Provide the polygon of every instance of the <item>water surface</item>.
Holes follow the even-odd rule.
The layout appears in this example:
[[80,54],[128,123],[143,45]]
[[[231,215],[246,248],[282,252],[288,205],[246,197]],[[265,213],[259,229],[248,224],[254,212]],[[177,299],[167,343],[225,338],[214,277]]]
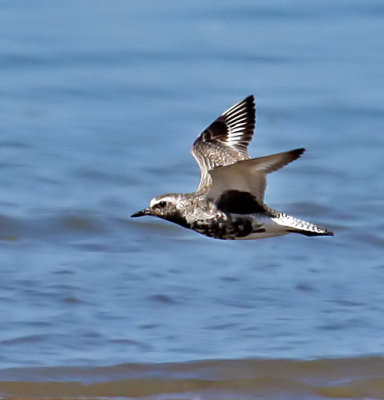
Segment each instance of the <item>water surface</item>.
[[[321,394],[325,399],[339,396],[383,398],[381,366],[384,346],[383,184],[384,112],[384,7],[380,2],[361,0],[309,2],[264,1],[212,2],[143,1],[138,4],[124,1],[62,2],[35,1],[1,2],[0,99],[0,316],[0,393],[39,398],[43,392],[52,397],[133,397],[137,396],[215,398],[286,398],[318,398],[317,387],[349,387]],[[257,128],[249,150],[254,157],[306,146],[304,157],[269,177],[266,200],[270,206],[330,228],[336,237],[310,238],[292,235],[260,241],[238,242],[212,240],[174,225],[152,219],[130,220],[129,215],[147,205],[151,198],[161,193],[195,191],[200,171],[188,151],[198,134],[225,109],[252,93],[257,101]],[[69,382],[107,384],[107,390],[84,387],[74,390]],[[308,366],[313,378],[324,362],[320,383],[306,382],[305,371]],[[207,393],[203,381],[212,379],[219,391]],[[227,366],[231,376],[239,368],[235,379],[216,378]],[[269,362],[274,366],[267,382],[260,377]],[[152,378],[160,373],[170,386],[159,386]],[[174,383],[173,369],[182,371],[181,382]],[[130,391],[131,387],[155,387],[154,391]],[[123,390],[109,390],[121,378]],[[293,368],[294,377],[283,375]]]

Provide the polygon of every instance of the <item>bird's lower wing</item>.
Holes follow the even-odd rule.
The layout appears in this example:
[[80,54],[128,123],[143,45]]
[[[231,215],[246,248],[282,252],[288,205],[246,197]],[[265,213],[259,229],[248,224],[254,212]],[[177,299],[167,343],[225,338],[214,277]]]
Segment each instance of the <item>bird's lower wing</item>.
[[248,160],[240,161],[233,164],[212,169],[209,173],[212,179],[212,184],[207,194],[207,198],[220,206],[224,198],[228,197],[228,191],[231,194],[232,202],[234,197],[239,201],[249,198],[249,194],[262,207],[264,203],[264,196],[266,185],[266,175],[281,168],[299,157],[303,153],[305,149],[297,149],[290,151]]

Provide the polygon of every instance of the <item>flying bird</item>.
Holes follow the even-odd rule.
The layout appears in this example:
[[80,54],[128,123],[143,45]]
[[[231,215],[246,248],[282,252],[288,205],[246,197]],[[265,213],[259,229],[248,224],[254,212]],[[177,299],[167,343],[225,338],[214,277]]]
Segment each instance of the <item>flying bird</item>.
[[184,194],[176,193],[163,194],[152,199],[149,207],[133,214],[131,217],[152,216],[167,220],[212,238],[237,240],[252,239],[260,239],[294,233],[310,236],[332,236],[332,232],[318,225],[304,221],[271,208],[264,203],[267,174],[277,170],[300,157],[306,149],[302,148],[257,158],[249,159],[248,146],[252,138],[255,126],[255,105],[253,96],[249,96],[242,101],[234,105],[222,114],[203,131],[193,144],[192,153],[200,168],[201,176],[200,183],[196,192]]

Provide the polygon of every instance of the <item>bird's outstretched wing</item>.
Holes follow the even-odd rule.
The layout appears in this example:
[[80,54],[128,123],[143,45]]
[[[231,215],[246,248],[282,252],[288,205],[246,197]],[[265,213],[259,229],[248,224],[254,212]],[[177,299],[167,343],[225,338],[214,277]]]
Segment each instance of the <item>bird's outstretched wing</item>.
[[266,185],[266,175],[281,168],[291,162],[297,159],[306,150],[303,148],[263,157],[240,161],[230,165],[219,167],[209,171],[212,181],[209,191],[207,193],[207,198],[212,201],[221,209],[226,212],[233,213],[242,213],[246,214],[256,212],[264,207],[264,196]]
[[201,170],[201,178],[198,190],[200,192],[208,192],[212,181],[209,171],[215,168],[232,164],[239,161],[249,159],[249,155],[247,149],[253,135],[255,124],[255,111],[254,96],[249,96],[242,101],[234,105],[226,111],[201,133],[194,143],[192,149],[192,154],[196,160]]

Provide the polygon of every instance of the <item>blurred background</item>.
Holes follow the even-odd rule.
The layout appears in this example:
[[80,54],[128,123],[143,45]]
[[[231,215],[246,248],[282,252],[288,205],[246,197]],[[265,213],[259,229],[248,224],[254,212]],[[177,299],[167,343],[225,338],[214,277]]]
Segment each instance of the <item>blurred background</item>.
[[[20,381],[43,385],[50,381],[68,382],[53,388],[52,396],[75,396],[71,382],[87,383],[78,396],[166,396],[206,398],[206,382],[217,382],[209,398],[229,397],[236,386],[236,398],[252,398],[274,392],[274,398],[317,398],[313,391],[328,388],[339,378],[351,399],[355,394],[356,380],[373,390],[372,375],[382,380],[384,343],[383,174],[384,161],[384,3],[376,0],[273,1],[259,0],[219,1],[74,1],[0,1],[0,392],[22,396]],[[147,206],[151,198],[165,192],[194,192],[199,180],[199,169],[188,151],[198,134],[228,107],[254,93],[257,105],[256,131],[249,153],[254,157],[306,146],[307,151],[299,160],[269,177],[266,200],[271,207],[333,229],[336,237],[310,238],[292,235],[259,241],[237,242],[212,240],[164,221],[150,219],[130,220],[130,214]],[[156,376],[174,385],[141,393]],[[219,389],[221,381],[254,378],[245,388],[238,382]],[[38,397],[44,386],[26,386],[26,393]],[[384,398],[380,384],[374,393],[363,391],[360,395]],[[274,384],[260,376],[270,364]],[[308,388],[308,370],[321,379]],[[103,392],[91,385],[107,382]],[[126,382],[117,392],[116,380]],[[136,386],[133,377],[145,383]],[[288,378],[292,384],[283,390]]]

